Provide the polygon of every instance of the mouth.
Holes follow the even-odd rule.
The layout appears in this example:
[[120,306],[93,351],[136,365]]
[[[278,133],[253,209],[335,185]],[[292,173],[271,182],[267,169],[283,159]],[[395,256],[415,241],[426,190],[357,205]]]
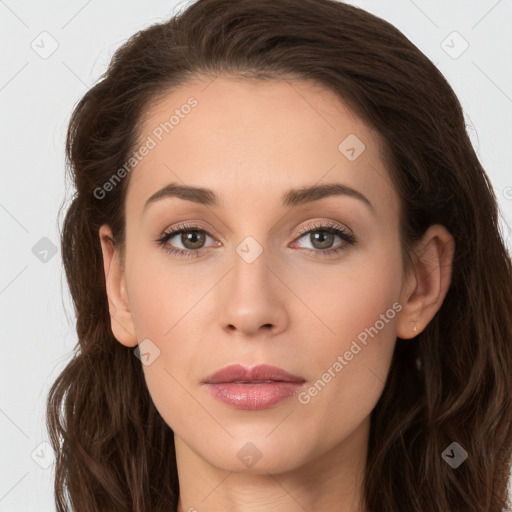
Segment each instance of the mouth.
[[227,405],[238,409],[255,410],[268,408],[296,394],[298,390],[307,380],[277,367],[268,365],[259,365],[252,368],[248,368],[241,365],[231,365],[220,370],[209,376],[202,382],[213,397]]

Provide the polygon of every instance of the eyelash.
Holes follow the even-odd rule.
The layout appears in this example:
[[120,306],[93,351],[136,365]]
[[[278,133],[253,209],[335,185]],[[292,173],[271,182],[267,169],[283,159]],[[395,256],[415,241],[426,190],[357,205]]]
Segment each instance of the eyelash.
[[[346,230],[332,223],[314,223],[316,224],[306,226],[299,231],[298,235],[298,239],[311,232],[322,231],[338,235],[345,243],[340,247],[333,249],[319,250],[321,249],[306,249],[306,250],[322,256],[327,256],[338,253],[344,250],[349,246],[355,245],[356,241],[356,237]],[[171,231],[164,231],[159,238],[155,240],[156,244],[169,254],[187,258],[199,257],[206,248],[196,249],[190,249],[186,250],[173,248],[166,245],[167,241],[175,236],[184,232],[195,231],[203,232],[211,237],[211,235],[205,230],[196,225],[182,224],[177,226]]]

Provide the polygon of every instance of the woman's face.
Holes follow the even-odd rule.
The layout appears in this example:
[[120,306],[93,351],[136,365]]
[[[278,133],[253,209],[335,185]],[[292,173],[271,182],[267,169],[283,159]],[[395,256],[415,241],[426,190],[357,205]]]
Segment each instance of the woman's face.
[[[119,294],[126,299],[124,316],[118,303],[114,331],[122,344],[140,347],[147,385],[156,408],[175,434],[178,456],[193,458],[230,471],[277,472],[297,469],[328,453],[351,460],[366,447],[370,414],[383,391],[397,335],[406,283],[399,239],[399,202],[383,163],[378,135],[360,122],[332,92],[302,81],[246,81],[220,76],[212,82],[195,82],[179,88],[151,108],[142,124],[139,155],[145,154],[131,172],[126,201],[126,254]],[[204,381],[215,372],[232,364],[250,368],[262,364],[275,366],[299,378],[293,383],[278,374],[229,375],[210,385]],[[179,194],[179,187],[209,189],[211,193],[187,191]],[[164,236],[181,228],[185,232]],[[319,191],[303,192],[315,186]]]

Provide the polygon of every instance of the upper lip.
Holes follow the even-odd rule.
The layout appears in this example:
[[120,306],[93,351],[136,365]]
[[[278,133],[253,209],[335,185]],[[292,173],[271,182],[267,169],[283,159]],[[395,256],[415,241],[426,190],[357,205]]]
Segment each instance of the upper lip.
[[256,382],[271,381],[294,382],[305,382],[305,378],[291,374],[280,368],[275,366],[263,364],[248,368],[238,364],[227,366],[215,372],[207,377],[203,382],[206,383],[220,383],[243,382]]

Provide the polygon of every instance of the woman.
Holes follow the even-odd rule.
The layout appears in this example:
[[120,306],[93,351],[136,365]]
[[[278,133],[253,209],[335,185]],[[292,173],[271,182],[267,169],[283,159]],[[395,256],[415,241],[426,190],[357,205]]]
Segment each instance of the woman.
[[507,506],[507,485],[511,455],[512,265],[499,231],[496,198],[466,133],[461,105],[438,69],[392,25],[358,8],[329,0],[200,0],[172,19],[137,33],[117,51],[105,75],[79,102],[70,121],[66,152],[77,191],[61,230],[64,263],[77,314],[78,351],[49,391],[48,428],[57,457],[55,486],[57,510],[96,511],[290,510],[359,511],[503,511]]

